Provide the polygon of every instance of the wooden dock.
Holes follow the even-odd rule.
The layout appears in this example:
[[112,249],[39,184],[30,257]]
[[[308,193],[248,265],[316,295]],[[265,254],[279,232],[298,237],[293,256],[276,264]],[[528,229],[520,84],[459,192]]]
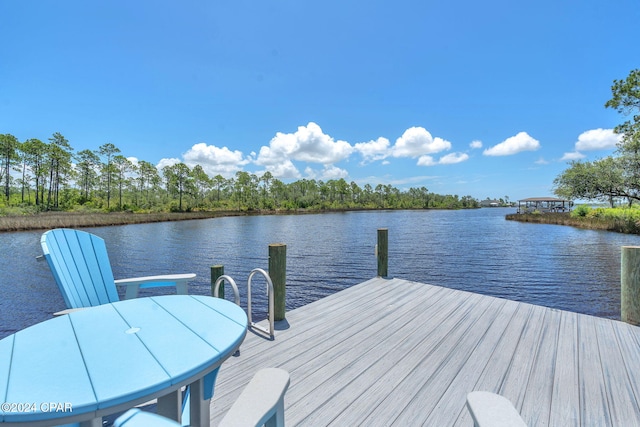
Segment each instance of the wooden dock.
[[529,426],[640,426],[640,328],[615,321],[403,280],[375,278],[287,313],[288,328],[276,331],[275,341],[269,341],[249,332],[239,355],[230,359],[221,368],[211,409],[212,425],[216,425],[254,373],[262,367],[280,367],[291,372],[291,385],[286,396],[286,422],[288,426],[418,426],[469,426],[473,424],[465,406],[466,393],[475,390],[493,391],[510,399]]

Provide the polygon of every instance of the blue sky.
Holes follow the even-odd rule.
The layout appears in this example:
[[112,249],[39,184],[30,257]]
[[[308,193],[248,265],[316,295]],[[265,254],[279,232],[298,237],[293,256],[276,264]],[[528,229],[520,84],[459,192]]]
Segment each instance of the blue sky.
[[41,1],[36,2],[0,1],[2,21],[0,48],[0,133],[11,133],[21,141],[34,137],[45,141],[55,132],[62,133],[77,152],[111,142],[127,157],[163,166],[178,161],[202,165],[210,175],[233,176],[239,169],[260,175],[267,170],[285,182],[303,178],[348,180],[361,185],[391,184],[401,189],[423,186],[436,193],[517,199],[552,194],[553,180],[567,165],[567,159],[597,159],[613,153],[617,139],[610,130],[625,118],[604,106],[614,79],[622,79],[640,65],[640,3],[636,0],[441,1],[421,0],[368,1],[328,0],[313,2],[296,0],[230,1]]

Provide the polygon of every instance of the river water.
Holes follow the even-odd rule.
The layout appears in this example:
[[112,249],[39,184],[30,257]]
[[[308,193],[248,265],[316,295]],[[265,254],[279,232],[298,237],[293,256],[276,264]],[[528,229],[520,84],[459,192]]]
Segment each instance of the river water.
[[[287,246],[287,311],[374,277],[377,273],[377,262],[374,253],[378,228],[389,228],[389,276],[604,317],[620,319],[620,247],[626,245],[640,245],[640,236],[580,229],[564,226],[523,223],[503,219],[514,209],[485,208],[473,210],[445,211],[375,211],[317,214],[239,217],[93,228],[86,230],[105,238],[115,278],[187,272],[197,273],[198,277],[190,286],[190,294],[210,295],[210,266],[224,264],[225,273],[233,277],[241,289],[242,305],[246,305],[246,283],[250,270],[257,267],[268,269],[268,244],[284,242]],[[35,260],[41,253],[39,241],[42,231],[0,233],[0,338],[26,327],[52,317],[52,313],[66,307],[46,263]],[[255,318],[265,317],[263,281],[255,275],[252,297],[257,299]],[[169,292],[166,288],[141,292],[145,295]]]

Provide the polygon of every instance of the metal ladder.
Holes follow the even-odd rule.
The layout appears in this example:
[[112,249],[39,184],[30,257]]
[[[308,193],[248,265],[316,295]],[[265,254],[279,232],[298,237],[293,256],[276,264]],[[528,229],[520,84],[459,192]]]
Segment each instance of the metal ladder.
[[[274,290],[272,280],[266,271],[260,268],[256,268],[250,271],[247,283],[247,311],[249,327],[267,336],[272,340],[275,338],[274,333]],[[268,311],[268,318],[269,324],[268,328],[260,325],[252,321],[252,309],[251,286],[253,275],[260,274],[266,279],[267,285]],[[234,294],[234,301],[236,305],[240,306],[240,298],[238,288],[234,279],[227,275],[223,275],[218,278],[214,284],[214,297],[219,297],[219,285],[226,280],[231,284]]]

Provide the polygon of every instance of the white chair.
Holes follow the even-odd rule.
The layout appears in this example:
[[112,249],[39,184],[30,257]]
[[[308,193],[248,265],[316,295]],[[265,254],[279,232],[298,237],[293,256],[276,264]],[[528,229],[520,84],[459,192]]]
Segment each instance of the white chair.
[[[257,372],[221,421],[219,427],[249,427],[253,426],[284,427],[284,396],[290,383],[290,377],[287,371],[277,368],[266,368]],[[182,425],[167,418],[151,413],[142,411],[134,408],[128,411],[116,419],[114,427],[178,427]]]
[[475,391],[467,394],[467,407],[474,421],[475,427],[528,427],[520,415],[511,402],[506,398],[494,393],[483,391]]

